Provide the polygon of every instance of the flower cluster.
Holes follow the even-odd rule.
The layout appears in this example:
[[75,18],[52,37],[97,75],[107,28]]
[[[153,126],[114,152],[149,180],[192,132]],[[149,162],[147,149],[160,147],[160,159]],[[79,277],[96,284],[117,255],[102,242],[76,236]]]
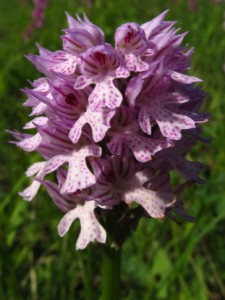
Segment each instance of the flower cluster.
[[48,6],[49,0],[33,0],[34,7],[32,11],[32,20],[31,22],[26,29],[24,33],[24,39],[27,40],[29,39],[32,33],[35,29],[42,28],[44,23],[44,19],[45,11],[46,7]]
[[[186,156],[192,146],[199,140],[203,140],[199,124],[207,121],[208,114],[198,112],[205,96],[200,87],[195,87],[195,83],[202,81],[195,77],[184,74],[189,67],[192,51],[181,45],[186,33],[178,34],[173,21],[164,21],[166,11],[152,20],[141,25],[133,22],[124,24],[115,31],[115,47],[106,42],[103,31],[95,25],[84,15],[83,19],[78,16],[74,18],[67,14],[69,28],[64,30],[63,40],[63,50],[52,52],[38,45],[39,55],[29,55],[28,58],[44,76],[33,82],[32,87],[23,90],[28,98],[23,105],[31,107],[33,119],[25,125],[24,130],[36,129],[36,135],[21,133],[17,131],[11,132],[16,139],[16,145],[28,152],[37,151],[43,159],[27,169],[26,175],[33,178],[30,186],[19,194],[29,202],[35,197],[41,185],[45,187],[53,201],[65,214],[58,226],[59,235],[63,236],[69,229],[74,220],[80,219],[81,231],[76,246],[77,250],[85,248],[89,242],[96,240],[101,243],[106,242],[106,231],[101,220],[105,212],[121,205],[125,209],[124,218],[130,216],[130,211],[140,208],[139,215],[162,219],[167,214],[173,218],[177,215],[187,217],[179,197],[181,191],[187,183],[202,183],[199,173],[203,167],[200,163],[187,160]],[[186,179],[180,186],[172,186],[170,176],[173,169]],[[47,174],[56,173],[55,182],[46,178]]]

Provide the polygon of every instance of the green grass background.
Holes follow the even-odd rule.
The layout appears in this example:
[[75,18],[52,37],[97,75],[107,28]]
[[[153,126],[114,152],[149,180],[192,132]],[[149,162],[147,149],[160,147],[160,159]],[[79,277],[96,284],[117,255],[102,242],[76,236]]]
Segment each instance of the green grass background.
[[184,300],[221,300],[225,299],[225,128],[225,74],[223,70],[225,47],[225,31],[223,27],[225,6],[222,2],[216,4],[209,0],[197,0],[197,11],[191,12],[188,8],[188,0],[117,0],[111,1],[95,0],[89,9],[84,1],[66,0],[52,0],[46,10],[45,23],[43,28],[35,31],[27,44],[23,40],[23,33],[30,20],[32,5],[31,1],[0,1],[0,129],[1,144],[0,153],[0,299],[5,300],[61,300],[80,299],[91,300],[99,299],[101,276],[100,268],[101,262],[101,248],[91,244],[85,251],[75,251],[75,243],[79,230],[79,222],[75,223],[68,234],[62,240],[57,234],[57,225],[62,215],[54,205],[46,192],[41,191],[32,203],[26,203],[17,194],[30,183],[24,174],[27,167],[38,159],[35,154],[29,154],[7,143],[11,139],[3,129],[20,129],[28,119],[28,109],[21,106],[25,98],[19,89],[28,86],[27,79],[34,80],[40,76],[33,66],[23,57],[27,53],[37,53],[34,43],[38,42],[52,51],[61,48],[61,29],[67,27],[64,11],[81,13],[85,11],[90,19],[104,29],[108,41],[112,41],[113,34],[117,26],[127,21],[146,22],[169,7],[168,20],[178,20],[178,27],[190,33],[184,40],[196,49],[193,56],[191,74],[204,79],[203,86],[208,95],[203,109],[212,113],[210,122],[204,125],[204,134],[213,138],[211,145],[199,145],[193,149],[190,158],[208,164],[204,176],[208,182],[204,185],[192,188],[185,192],[186,205],[190,213],[196,216],[196,224],[185,223],[180,226],[168,219],[161,221],[148,219],[141,221],[137,230],[124,246],[123,253],[121,299],[128,300],[159,300],[163,299]]

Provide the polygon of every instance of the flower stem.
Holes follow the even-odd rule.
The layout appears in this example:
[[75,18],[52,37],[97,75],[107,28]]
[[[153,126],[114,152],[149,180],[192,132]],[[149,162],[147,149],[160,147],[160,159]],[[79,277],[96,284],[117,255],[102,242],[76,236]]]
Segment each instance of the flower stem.
[[115,246],[115,244],[107,244],[104,248],[102,271],[102,296],[101,300],[116,300],[120,299],[119,295],[120,289],[120,281],[121,259],[121,247]]

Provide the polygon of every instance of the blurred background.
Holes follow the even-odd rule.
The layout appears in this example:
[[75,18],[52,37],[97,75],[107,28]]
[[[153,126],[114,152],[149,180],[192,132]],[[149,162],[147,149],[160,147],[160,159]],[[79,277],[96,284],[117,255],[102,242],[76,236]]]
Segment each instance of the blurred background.
[[[61,29],[66,28],[65,10],[71,14],[85,12],[93,23],[103,28],[108,41],[112,42],[115,28],[125,22],[132,21],[141,24],[151,19],[166,9],[170,9],[165,20],[177,20],[177,26],[189,32],[184,41],[195,48],[192,60],[191,74],[204,79],[203,86],[208,95],[203,110],[212,113],[211,121],[204,125],[204,135],[213,138],[210,145],[200,144],[192,150],[189,159],[201,161],[208,166],[203,175],[208,183],[188,189],[184,195],[186,206],[190,214],[196,216],[195,224],[186,223],[179,225],[168,219],[161,221],[148,219],[140,222],[137,230],[124,246],[122,270],[122,300],[156,300],[160,299],[187,300],[220,300],[225,299],[225,133],[225,75],[224,71],[225,57],[225,2],[217,0],[117,0],[110,1],[100,0],[42,0],[43,6],[35,11],[33,0],[0,1],[0,105],[1,109],[0,124],[1,147],[0,154],[0,299],[15,300],[25,299],[32,300],[79,299],[91,300],[99,299],[101,278],[100,274],[101,248],[91,244],[84,252],[75,250],[75,243],[79,230],[79,222],[75,222],[67,235],[62,240],[57,233],[57,226],[62,214],[54,205],[46,192],[41,191],[32,203],[27,203],[17,194],[30,184],[24,173],[28,166],[37,160],[36,154],[29,154],[8,143],[12,139],[4,130],[21,129],[28,120],[29,110],[21,105],[26,98],[19,89],[29,85],[27,81],[37,79],[40,75],[29,61],[23,56],[30,53],[37,54],[36,42],[53,51],[61,48]],[[34,20],[38,14],[39,22]]]

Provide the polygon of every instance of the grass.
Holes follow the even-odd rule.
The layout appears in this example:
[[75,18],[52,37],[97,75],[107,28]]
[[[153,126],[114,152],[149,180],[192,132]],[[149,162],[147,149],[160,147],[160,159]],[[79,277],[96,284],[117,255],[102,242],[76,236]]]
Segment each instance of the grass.
[[151,220],[142,220],[137,230],[124,246],[122,272],[122,300],[150,299],[159,300],[163,299],[186,300],[218,300],[225,299],[225,257],[224,253],[225,245],[224,235],[225,221],[225,159],[224,118],[225,114],[224,97],[224,73],[223,69],[225,44],[223,24],[224,4],[214,4],[209,0],[197,0],[198,6],[196,12],[189,12],[187,1],[153,0],[149,1],[125,0],[117,0],[111,1],[95,0],[92,8],[87,8],[83,1],[61,0],[51,1],[46,11],[45,24],[43,28],[34,32],[29,42],[25,44],[22,37],[29,20],[32,4],[27,0],[23,7],[19,0],[1,1],[0,34],[1,38],[0,57],[1,62],[0,77],[0,94],[1,106],[0,131],[2,144],[0,156],[0,217],[0,299],[15,300],[25,299],[30,300],[99,299],[101,278],[99,269],[102,248],[91,244],[84,252],[76,252],[74,246],[80,224],[75,223],[68,234],[62,240],[58,237],[56,228],[61,216],[45,192],[41,191],[32,203],[25,203],[18,194],[28,183],[23,171],[36,159],[36,154],[28,154],[9,144],[10,138],[3,129],[20,129],[27,120],[28,110],[22,106],[24,98],[19,89],[27,85],[27,78],[32,80],[41,76],[23,56],[29,53],[38,53],[33,44],[37,41],[52,51],[60,47],[59,31],[67,26],[64,11],[81,13],[85,10],[93,22],[104,28],[108,41],[112,41],[113,33],[116,27],[127,21],[145,22],[164,10],[170,8],[167,19],[176,19],[183,31],[189,30],[189,35],[185,38],[186,42],[195,47],[192,63],[192,74],[204,79],[203,88],[209,94],[203,110],[211,112],[212,117],[209,123],[204,125],[205,136],[212,136],[212,143],[206,146],[201,144],[192,151],[191,158],[206,163],[208,167],[204,175],[207,181],[206,185],[192,188],[185,192],[189,212],[196,216],[196,224],[185,223],[180,226],[168,219],[163,221]]

